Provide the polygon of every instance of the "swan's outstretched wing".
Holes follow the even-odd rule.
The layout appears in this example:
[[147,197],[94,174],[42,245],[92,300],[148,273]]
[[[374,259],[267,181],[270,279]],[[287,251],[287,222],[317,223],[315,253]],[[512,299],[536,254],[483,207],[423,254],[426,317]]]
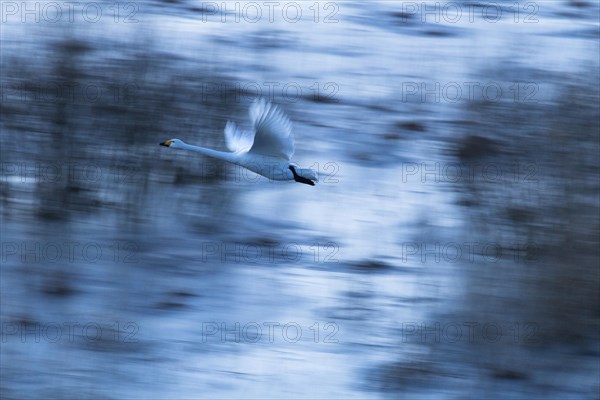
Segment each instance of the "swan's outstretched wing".
[[249,152],[290,160],[294,152],[294,140],[291,123],[289,119],[278,107],[267,102],[263,99],[259,99],[252,104],[249,111],[252,124],[255,130],[254,141],[252,146]]
[[237,152],[244,152],[249,150],[252,146],[254,139],[254,131],[246,131],[239,129],[232,121],[228,121],[225,127],[224,131],[225,141],[227,146],[230,151]]

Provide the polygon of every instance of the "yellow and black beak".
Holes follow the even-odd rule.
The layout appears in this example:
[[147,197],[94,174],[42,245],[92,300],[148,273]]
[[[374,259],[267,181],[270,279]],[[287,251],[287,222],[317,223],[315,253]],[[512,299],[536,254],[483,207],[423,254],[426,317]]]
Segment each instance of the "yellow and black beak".
[[170,147],[170,145],[171,145],[173,141],[171,140],[167,140],[164,142],[160,143],[161,146]]

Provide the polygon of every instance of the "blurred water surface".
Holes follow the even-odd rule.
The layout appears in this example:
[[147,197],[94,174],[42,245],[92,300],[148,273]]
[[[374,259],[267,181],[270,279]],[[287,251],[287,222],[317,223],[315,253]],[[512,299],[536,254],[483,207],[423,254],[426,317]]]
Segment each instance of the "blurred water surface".
[[[597,398],[599,388],[598,149],[599,120],[598,3],[582,1],[491,3],[340,2],[282,3],[269,20],[269,7],[259,2],[223,3],[182,1],[85,4],[103,12],[98,18],[75,7],[72,22],[42,1],[27,15],[19,2],[2,4],[2,178],[1,184],[2,227],[0,392],[3,398],[456,398]],[[318,186],[273,182],[220,162],[158,146],[159,142],[175,136],[192,144],[223,149],[222,129],[229,118],[247,127],[247,106],[258,95],[278,103],[293,120],[298,164],[320,170]]]

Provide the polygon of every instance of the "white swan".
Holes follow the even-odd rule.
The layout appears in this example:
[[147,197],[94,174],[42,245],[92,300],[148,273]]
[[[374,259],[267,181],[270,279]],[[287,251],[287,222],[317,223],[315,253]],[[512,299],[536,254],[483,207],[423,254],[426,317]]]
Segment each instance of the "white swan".
[[252,103],[249,109],[250,117],[254,131],[244,131],[237,128],[233,122],[228,121],[224,130],[226,144],[231,152],[223,152],[187,144],[178,139],[171,139],[161,143],[160,146],[190,150],[208,156],[224,160],[244,167],[271,180],[290,180],[314,186],[318,179],[315,170],[301,168],[289,161],[294,153],[294,139],[290,120],[278,107],[262,99]]

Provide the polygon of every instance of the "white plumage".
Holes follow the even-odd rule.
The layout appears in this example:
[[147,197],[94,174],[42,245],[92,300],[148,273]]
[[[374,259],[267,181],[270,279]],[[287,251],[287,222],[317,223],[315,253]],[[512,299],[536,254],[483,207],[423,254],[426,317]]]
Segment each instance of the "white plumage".
[[263,99],[259,99],[251,104],[249,111],[250,119],[253,127],[253,131],[245,131],[238,128],[234,122],[228,121],[224,129],[225,141],[228,148],[231,152],[222,152],[196,146],[189,145],[178,139],[171,139],[159,144],[163,146],[184,149],[197,152],[208,156],[225,160],[244,167],[272,180],[294,180],[298,182],[313,185],[318,181],[316,172],[310,169],[302,169],[290,161],[294,153],[294,137],[292,131],[292,125],[289,119],[278,107]]

